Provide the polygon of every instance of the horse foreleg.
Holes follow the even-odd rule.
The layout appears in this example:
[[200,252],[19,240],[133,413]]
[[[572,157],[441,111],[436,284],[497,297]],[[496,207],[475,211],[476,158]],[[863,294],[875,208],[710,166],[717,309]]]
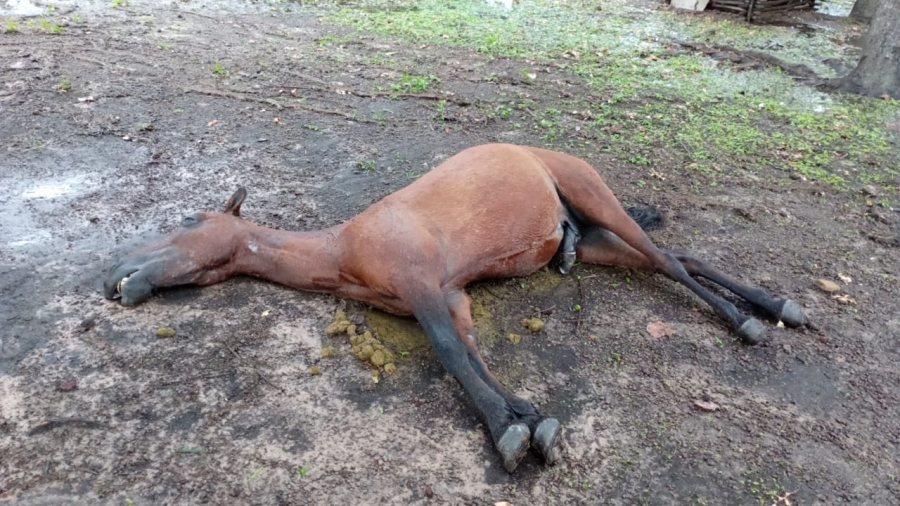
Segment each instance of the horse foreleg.
[[562,429],[558,419],[542,416],[532,403],[515,395],[493,376],[478,349],[474,326],[471,315],[471,299],[462,289],[445,295],[457,335],[466,347],[470,365],[484,382],[504,398],[519,420],[528,425],[532,434],[531,443],[548,465],[555,463],[561,455],[560,448]]
[[517,415],[516,411],[502,394],[484,380],[477,370],[481,365],[471,359],[469,348],[457,334],[448,304],[438,287],[428,293],[418,293],[414,298],[413,313],[423,328],[441,364],[457,379],[473,401],[485,421],[492,436],[495,446],[500,454],[505,468],[509,472],[513,472],[529,448],[531,436],[531,431],[528,425]]

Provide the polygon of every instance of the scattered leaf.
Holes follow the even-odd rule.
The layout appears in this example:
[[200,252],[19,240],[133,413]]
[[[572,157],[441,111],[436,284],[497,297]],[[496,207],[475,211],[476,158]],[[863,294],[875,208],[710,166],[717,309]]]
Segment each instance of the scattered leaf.
[[832,293],[840,291],[840,287],[838,284],[826,279],[817,279],[815,282],[816,286],[822,290],[828,293]]
[[208,127],[211,127],[217,124],[218,122],[217,118],[212,120],[207,123]]
[[57,389],[58,391],[67,392],[74,391],[77,387],[77,383],[75,379],[71,379],[62,382],[58,384]]
[[710,412],[714,412],[720,409],[719,405],[711,401],[707,401],[698,399],[693,401],[693,405],[699,409],[703,411]]
[[856,300],[852,298],[847,295],[833,295],[832,298],[833,299],[841,303],[846,304],[856,304]]
[[843,282],[848,284],[852,282],[852,278],[848,276],[841,273],[838,273],[838,278],[842,280]]
[[267,317],[270,313],[270,311],[269,310],[265,310],[261,312],[261,317]]
[[92,96],[88,96],[86,97],[80,97],[76,99],[80,102],[94,102],[95,100],[96,99]]
[[646,330],[652,337],[659,338],[674,336],[677,331],[673,325],[657,321],[652,321],[647,324]]
[[377,384],[379,381],[379,375],[378,370],[373,370],[372,375],[372,381]]
[[889,94],[885,93],[886,94],[881,95],[881,99],[882,98],[887,101],[891,100],[891,96]]
[[494,506],[514,506],[513,504],[507,501],[500,501],[494,503]]

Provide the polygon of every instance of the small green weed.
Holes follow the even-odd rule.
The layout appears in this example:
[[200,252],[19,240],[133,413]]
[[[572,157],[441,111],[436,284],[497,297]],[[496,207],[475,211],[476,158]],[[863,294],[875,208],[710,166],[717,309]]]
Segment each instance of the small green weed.
[[439,100],[437,106],[437,117],[443,122],[446,118],[446,108],[447,100]]
[[226,77],[230,75],[229,71],[219,62],[215,61],[213,71],[214,75],[221,77]]
[[363,173],[370,174],[374,173],[376,170],[376,164],[375,160],[365,160],[357,162],[357,168],[363,172]]
[[10,33],[15,32],[18,30],[18,24],[15,20],[7,18],[4,25],[4,30],[6,33]]
[[45,19],[41,19],[39,22],[40,28],[45,31],[52,33],[62,33],[65,29],[57,24]]
[[60,83],[58,86],[58,90],[65,92],[67,92],[71,90],[71,83],[68,77],[64,76],[60,78]]
[[417,75],[403,74],[400,79],[399,83],[391,85],[391,91],[408,93],[413,92],[422,92],[428,89],[431,85],[441,83],[440,79],[435,75],[431,74],[426,76]]
[[260,467],[256,469],[247,477],[246,482],[250,482],[254,480],[261,474],[264,469],[264,467]]
[[128,4],[128,0],[112,0],[110,4],[109,5],[114,8],[118,8],[126,6]]

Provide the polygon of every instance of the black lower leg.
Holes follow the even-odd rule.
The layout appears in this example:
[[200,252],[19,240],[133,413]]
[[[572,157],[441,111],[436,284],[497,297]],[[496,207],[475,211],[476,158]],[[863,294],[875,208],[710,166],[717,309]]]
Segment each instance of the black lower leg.
[[447,371],[454,375],[472,399],[488,427],[496,447],[502,458],[504,467],[510,472],[514,470],[530,446],[531,432],[527,425],[519,421],[514,410],[503,396],[482,379],[481,375],[474,368],[466,347],[457,334],[447,307],[436,305],[427,309],[416,311],[415,314],[429,339],[436,355]]
[[727,276],[713,268],[703,261],[694,257],[679,254],[674,256],[682,263],[690,275],[703,277],[723,287],[741,297],[770,315],[782,321],[787,325],[793,327],[803,325],[806,320],[799,305],[789,299],[776,299],[763,289],[743,284]]
[[469,350],[469,358],[470,364],[473,369],[484,382],[502,396],[515,415],[517,419],[525,423],[533,430],[542,417],[532,403],[515,395],[510,391],[491,374],[481,356],[475,351]]
[[664,252],[660,252],[663,257],[658,268],[671,278],[685,285],[712,307],[716,314],[723,318],[740,337],[748,344],[756,344],[764,338],[764,328],[759,321],[741,314],[732,303],[715,295],[693,279],[682,264],[674,255]]

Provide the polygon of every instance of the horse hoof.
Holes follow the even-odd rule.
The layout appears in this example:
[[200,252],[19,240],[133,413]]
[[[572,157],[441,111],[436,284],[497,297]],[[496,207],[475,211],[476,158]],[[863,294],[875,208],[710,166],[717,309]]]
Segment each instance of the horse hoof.
[[532,438],[532,443],[535,448],[543,457],[546,465],[551,465],[555,463],[561,455],[561,449],[560,445],[562,432],[562,426],[556,418],[543,418],[536,428]]
[[737,333],[744,343],[750,345],[754,345],[758,344],[764,340],[766,331],[764,325],[758,320],[754,318],[748,318],[738,329]]
[[502,457],[504,468],[511,474],[517,467],[519,462],[524,456],[528,450],[530,445],[530,430],[525,424],[516,424],[508,427],[495,446]]
[[779,320],[784,323],[785,326],[793,328],[807,324],[807,320],[800,305],[796,302],[787,298],[783,303],[779,317]]

